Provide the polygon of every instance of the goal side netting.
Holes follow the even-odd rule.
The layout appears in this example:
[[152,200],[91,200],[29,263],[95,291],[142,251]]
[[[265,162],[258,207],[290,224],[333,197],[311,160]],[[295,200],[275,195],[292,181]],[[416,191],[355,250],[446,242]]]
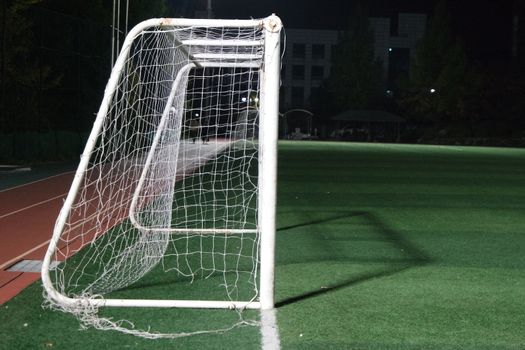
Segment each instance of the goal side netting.
[[137,25],[129,34],[112,71],[102,103],[67,197],[60,212],[42,268],[45,302],[48,307],[75,314],[84,326],[117,330],[147,337],[177,337],[191,333],[162,334],[134,329],[130,320],[116,321],[98,315],[101,307],[167,307],[192,308],[268,309],[273,307],[273,286],[275,223],[276,151],[280,57],[279,40],[281,25],[276,15],[260,20],[218,20],[152,19]]

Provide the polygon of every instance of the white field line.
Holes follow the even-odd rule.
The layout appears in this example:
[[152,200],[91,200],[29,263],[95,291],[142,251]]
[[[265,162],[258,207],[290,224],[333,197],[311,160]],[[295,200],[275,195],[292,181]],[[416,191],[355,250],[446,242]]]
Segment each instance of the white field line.
[[262,346],[262,350],[280,350],[280,340],[276,314],[278,310],[274,309],[269,310],[261,310],[261,324]]

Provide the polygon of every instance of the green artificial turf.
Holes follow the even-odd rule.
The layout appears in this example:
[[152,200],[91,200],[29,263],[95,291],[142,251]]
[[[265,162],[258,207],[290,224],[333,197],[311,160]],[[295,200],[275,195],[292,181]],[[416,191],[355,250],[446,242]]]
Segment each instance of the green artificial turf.
[[[279,174],[276,284],[277,320],[283,349],[525,349],[525,150],[512,149],[307,142],[282,142],[279,146]],[[223,334],[196,336],[174,340],[146,340],[118,333],[79,329],[78,321],[68,315],[41,309],[41,285],[37,283],[0,308],[0,349],[96,349],[103,348],[168,349],[242,349],[261,348],[258,327],[242,327]],[[235,322],[237,315],[229,311],[187,310],[110,309],[105,315],[143,320],[136,326],[143,327],[152,324],[162,331],[220,327]],[[137,283],[129,292],[134,293],[141,289],[160,294],[167,284],[158,281]]]
[[280,146],[279,227],[277,246],[277,281],[278,317],[282,346],[289,349],[525,349],[525,150],[454,147],[320,143],[285,143]]

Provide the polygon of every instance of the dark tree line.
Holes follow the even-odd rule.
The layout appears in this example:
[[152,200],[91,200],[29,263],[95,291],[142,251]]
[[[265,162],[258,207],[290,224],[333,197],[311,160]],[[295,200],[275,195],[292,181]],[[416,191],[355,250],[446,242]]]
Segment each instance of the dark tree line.
[[[84,131],[89,129],[99,105],[111,68],[111,30],[113,7],[113,1],[95,0],[90,1],[78,0],[3,0],[0,10],[1,29],[0,66],[1,89],[0,114],[0,131],[5,134],[24,131],[67,130]],[[170,9],[166,0],[134,0],[130,2],[128,24],[129,28],[140,21],[152,17],[161,17],[167,15]],[[120,26],[121,34],[121,44],[124,39],[124,6],[122,6]]]
[[516,138],[525,137],[525,125],[523,116],[525,112],[525,91],[520,72],[513,69],[510,56],[507,63],[492,67],[468,55],[462,38],[454,34],[452,29],[454,25],[446,1],[439,1],[431,18],[425,36],[418,44],[412,64],[410,78],[405,84],[397,101],[402,111],[415,121],[430,122],[434,127],[434,131],[439,131],[442,136],[453,138],[464,137],[475,137]]
[[366,7],[359,2],[348,21],[347,29],[341,34],[339,42],[332,55],[332,65],[330,76],[311,98],[312,108],[316,115],[331,116],[339,112],[350,109],[370,109],[382,103],[383,73],[382,62],[374,58],[374,34],[370,26]]
[[392,96],[385,93],[382,63],[374,59],[374,42],[366,11],[358,6],[332,57],[332,71],[330,77],[312,98],[312,108],[315,114],[325,117],[324,124],[330,123],[328,118],[342,111],[350,109],[387,109],[408,118],[409,125],[416,125],[420,130],[407,141],[427,140],[439,137],[453,139],[478,138],[525,139],[525,89],[523,69],[512,61],[509,55],[507,64],[489,65],[468,53],[465,47],[464,39],[457,34],[448,1],[440,0],[429,17],[425,35],[418,43],[411,59],[409,75],[395,82],[397,89]]

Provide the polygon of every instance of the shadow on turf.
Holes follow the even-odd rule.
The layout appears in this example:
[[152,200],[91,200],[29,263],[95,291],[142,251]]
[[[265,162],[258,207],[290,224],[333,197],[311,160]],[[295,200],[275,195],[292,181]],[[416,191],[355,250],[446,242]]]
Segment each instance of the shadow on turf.
[[[411,268],[428,264],[431,262],[431,258],[409,241],[401,234],[394,230],[381,220],[378,216],[373,213],[364,211],[354,211],[352,212],[342,212],[335,215],[333,213],[328,217],[279,228],[278,232],[316,225],[328,224],[340,220],[359,217],[374,228],[379,234],[384,242],[388,242],[401,251],[405,253],[406,258],[402,259],[382,259],[382,262],[392,262],[391,266],[387,267],[382,270],[358,274],[340,282],[325,286],[321,289],[316,289],[275,302],[277,308],[329,293],[374,279],[390,276]],[[374,259],[364,259],[351,259],[355,262],[374,261]]]

